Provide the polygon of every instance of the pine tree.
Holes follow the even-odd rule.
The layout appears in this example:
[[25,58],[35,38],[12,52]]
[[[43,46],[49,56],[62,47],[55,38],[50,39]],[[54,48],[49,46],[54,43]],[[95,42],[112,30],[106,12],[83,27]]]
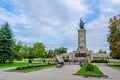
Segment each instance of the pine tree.
[[6,63],[7,59],[8,60],[11,62],[12,61],[13,51],[13,42],[14,42],[12,30],[10,28],[9,24],[6,22],[5,24],[1,26],[0,31],[0,56],[1,62]]

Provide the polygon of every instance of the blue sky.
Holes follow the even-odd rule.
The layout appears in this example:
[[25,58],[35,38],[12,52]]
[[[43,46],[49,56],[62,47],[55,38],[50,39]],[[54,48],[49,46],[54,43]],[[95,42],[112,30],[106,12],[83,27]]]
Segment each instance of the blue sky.
[[89,50],[97,51],[101,49],[109,51],[109,46],[107,42],[108,26],[109,18],[114,17],[112,16],[120,14],[120,0],[0,0],[0,24],[2,25],[4,21],[8,21],[14,33],[14,37],[16,41],[20,41],[24,44],[31,45],[36,42],[41,42],[45,44],[47,50],[48,49],[52,49],[57,48],[62,46],[67,47],[69,52],[77,49],[77,31],[79,28],[79,20],[82,16],[85,23],[85,29],[87,30],[86,35],[87,33],[87,46]]

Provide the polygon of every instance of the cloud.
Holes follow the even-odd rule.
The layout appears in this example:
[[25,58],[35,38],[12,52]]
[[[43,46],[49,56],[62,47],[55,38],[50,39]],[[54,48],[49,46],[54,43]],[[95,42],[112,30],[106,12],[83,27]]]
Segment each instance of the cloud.
[[84,13],[88,11],[88,7],[84,5],[82,0],[61,0],[63,4],[65,4],[69,9],[78,11],[82,11]]
[[84,20],[86,24],[85,23],[85,27],[87,30],[87,45],[93,50],[98,50],[102,48],[103,49],[108,50],[108,44],[106,40],[106,35],[108,32],[108,26],[109,18],[120,13],[119,7],[120,1],[116,0],[100,0],[96,1],[84,0],[39,0],[32,1],[34,0],[5,0],[4,2],[5,4],[9,4],[12,8],[12,11],[10,11],[6,8],[4,8],[0,6],[0,19],[2,20],[9,21],[9,22],[11,25],[14,32],[15,37],[17,41],[21,40],[23,43],[27,44],[31,44],[35,42],[43,42],[46,46],[48,48],[54,47],[55,48],[62,46],[68,47],[70,52],[71,51],[76,50],[77,46],[77,39],[78,35],[77,31],[79,27],[79,21],[80,17],[83,17]]
[[88,23],[87,24],[88,33],[87,34],[88,38],[87,36],[87,43],[90,49],[95,50],[95,51],[101,49],[105,50],[109,50],[109,46],[107,40],[107,36],[109,29],[108,31],[109,22],[109,18],[110,18],[119,14],[119,10],[120,6],[118,5],[120,5],[119,0],[117,4],[116,1],[118,0],[109,0],[111,1],[105,0],[100,0],[99,4],[99,8],[98,8],[100,12],[98,17],[92,21]]
[[120,12],[119,8],[120,8],[119,4],[120,6],[120,1],[118,0],[105,0],[107,1],[103,0],[100,0],[100,5],[99,5],[101,13],[102,14],[103,14],[107,17],[112,17],[110,16],[118,15]]
[[0,19],[5,21],[9,21],[12,25],[15,25],[17,23],[22,23],[26,24],[27,23],[27,19],[25,14],[21,14],[23,13],[16,15],[18,14],[14,14],[10,12],[5,9],[0,7],[0,13],[1,11],[0,15]]
[[119,0],[110,0],[110,2],[114,4],[118,4],[119,6],[120,2]]
[[[63,15],[61,19],[61,17],[58,17],[62,15],[58,13],[58,15],[55,9],[51,7],[53,6],[50,6],[55,4],[51,4],[46,1],[41,0],[43,1],[38,1],[34,2],[30,1],[26,4],[26,6],[19,7],[20,6],[23,5],[25,4],[23,2],[22,4],[22,0],[20,4],[19,0],[17,3],[17,1],[13,2],[15,1],[11,2],[15,5],[15,4],[18,5],[19,5],[18,7],[18,9],[20,8],[20,11],[21,9],[24,14],[27,8],[28,12],[27,11],[28,16],[27,14],[28,18],[27,16],[28,23],[27,24],[35,27],[32,28],[32,31],[33,29],[32,34],[36,35],[39,34],[41,35],[38,35],[43,37],[43,38],[47,37],[51,36],[58,40],[59,40],[60,44],[62,42],[63,44],[67,43],[65,42],[66,40],[62,40],[64,37],[69,38],[67,40],[68,40],[71,39],[71,42],[73,40],[76,35],[76,33],[73,29],[72,31],[73,26],[68,26],[72,24],[69,22],[73,22],[71,18],[71,20],[69,20],[68,21],[69,17],[68,15],[68,19],[67,18],[63,18]],[[83,13],[86,12],[87,14],[88,10],[85,6],[80,3],[80,4],[77,5],[78,9],[79,8],[81,9]],[[66,4],[68,4],[67,8],[66,8],[67,10],[71,6],[69,6],[68,2],[70,1],[67,1]],[[74,10],[76,10],[79,12],[80,13],[80,11],[78,11],[79,10],[75,8],[77,7],[75,6],[73,5],[74,6]],[[77,4],[77,2],[72,1],[72,2]],[[42,3],[42,5],[37,4],[39,3]],[[44,7],[40,7],[42,6],[46,6],[46,8]],[[42,11],[42,12],[39,10],[37,9],[41,9]],[[80,17],[81,16],[84,14],[80,14]],[[72,15],[68,13],[70,12],[66,13],[67,14]],[[60,4],[58,5],[62,5],[64,4]],[[65,2],[60,2],[63,3]],[[72,5],[71,3],[69,4]],[[27,31],[29,34],[28,30]],[[32,3],[32,7],[31,5]],[[65,11],[64,9],[63,11]],[[84,9],[85,11],[83,11]],[[65,36],[63,37],[61,36]],[[27,36],[27,33],[26,34]],[[43,36],[44,34],[44,37]]]

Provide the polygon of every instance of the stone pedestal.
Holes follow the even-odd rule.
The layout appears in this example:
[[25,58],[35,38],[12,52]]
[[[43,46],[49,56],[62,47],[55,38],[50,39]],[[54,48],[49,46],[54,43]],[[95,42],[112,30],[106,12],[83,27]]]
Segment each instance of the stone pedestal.
[[81,29],[79,30],[78,31],[78,45],[77,52],[82,53],[88,54],[87,53],[88,51],[86,45],[86,30],[85,29]]

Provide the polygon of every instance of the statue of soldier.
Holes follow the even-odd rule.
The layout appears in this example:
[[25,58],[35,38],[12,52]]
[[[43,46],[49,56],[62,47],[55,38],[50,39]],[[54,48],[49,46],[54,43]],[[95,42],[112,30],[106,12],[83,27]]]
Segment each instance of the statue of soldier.
[[84,29],[84,23],[81,17],[80,19],[80,29]]

